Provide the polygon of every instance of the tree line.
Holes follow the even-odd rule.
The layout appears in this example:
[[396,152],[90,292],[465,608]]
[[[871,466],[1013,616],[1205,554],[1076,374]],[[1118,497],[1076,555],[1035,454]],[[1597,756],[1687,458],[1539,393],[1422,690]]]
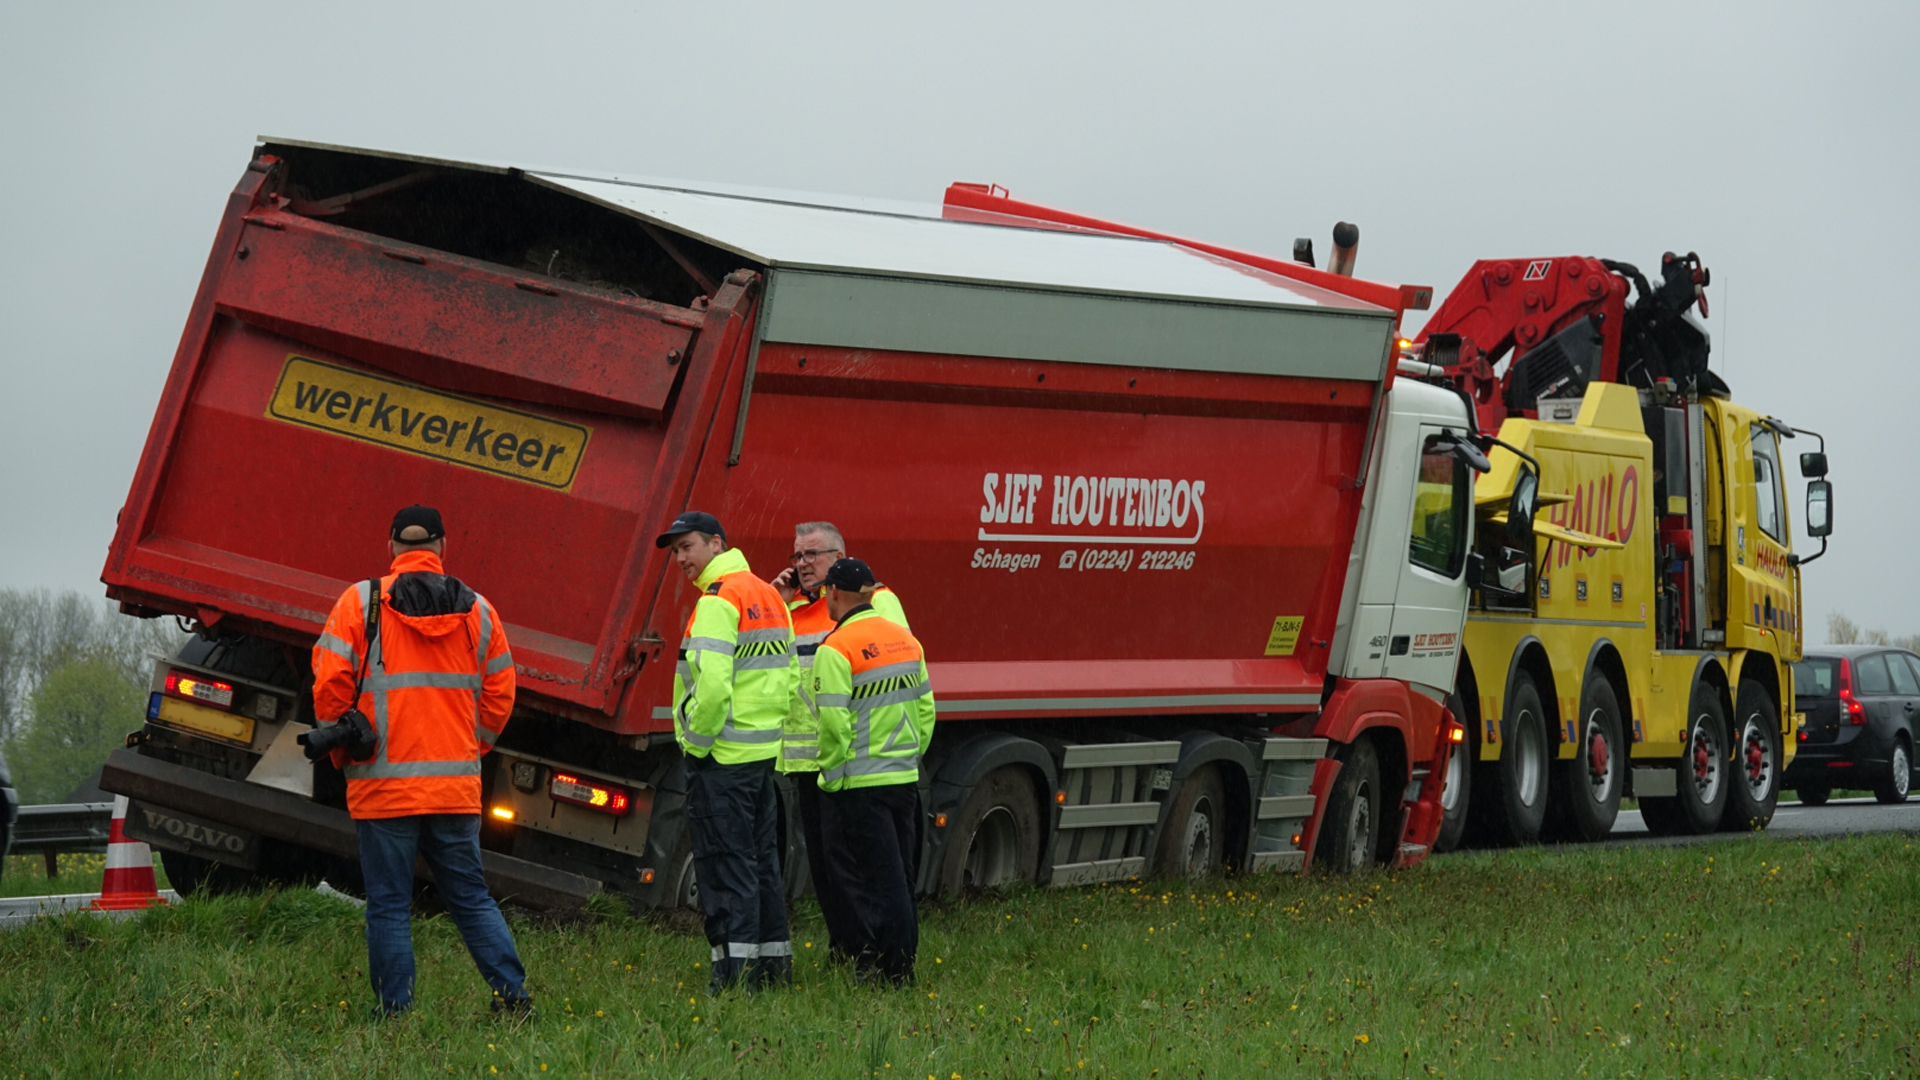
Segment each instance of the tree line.
[[85,783],[128,734],[142,727],[155,654],[173,656],[186,637],[171,619],[142,620],[120,614],[116,603],[74,591],[0,590],[0,746],[23,804],[60,802]]
[[1839,645],[1862,644],[1898,647],[1920,654],[1920,633],[1901,636],[1890,635],[1884,628],[1864,629],[1844,614],[1839,612],[1830,612],[1827,617],[1828,629],[1828,644]]

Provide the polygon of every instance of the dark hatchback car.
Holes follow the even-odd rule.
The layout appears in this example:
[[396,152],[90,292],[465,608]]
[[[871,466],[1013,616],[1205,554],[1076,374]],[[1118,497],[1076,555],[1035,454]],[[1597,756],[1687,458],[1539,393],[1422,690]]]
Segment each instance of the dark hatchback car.
[[1796,755],[1781,784],[1796,789],[1803,804],[1818,806],[1826,802],[1834,788],[1871,789],[1882,803],[1902,803],[1908,796],[1916,737],[1920,732],[1920,657],[1901,649],[1870,645],[1825,646],[1793,665],[1797,707],[1807,718],[1799,732]]

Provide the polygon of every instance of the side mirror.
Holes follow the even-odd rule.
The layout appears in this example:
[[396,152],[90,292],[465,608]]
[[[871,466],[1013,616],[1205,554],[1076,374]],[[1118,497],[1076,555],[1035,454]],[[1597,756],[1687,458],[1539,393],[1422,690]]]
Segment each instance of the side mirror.
[[1509,505],[1507,526],[1509,546],[1528,551],[1533,550],[1533,519],[1537,510],[1538,494],[1538,473],[1523,463],[1515,482],[1515,488]]
[[[1823,479],[1809,481],[1807,489],[1806,533],[1811,537],[1823,539],[1831,534],[1832,491],[1831,483]],[[1822,457],[1821,465],[1824,472],[1824,455],[1813,454],[1802,456]]]
[[1800,468],[1804,478],[1816,478],[1825,477],[1828,472],[1827,458],[1824,452],[1809,452],[1800,454]]

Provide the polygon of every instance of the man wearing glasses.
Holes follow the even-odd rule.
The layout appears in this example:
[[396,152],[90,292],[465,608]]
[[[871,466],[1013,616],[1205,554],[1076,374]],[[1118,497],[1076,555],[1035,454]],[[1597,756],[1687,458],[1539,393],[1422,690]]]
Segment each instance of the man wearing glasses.
[[[830,612],[822,584],[829,568],[845,555],[843,534],[830,522],[818,521],[797,524],[790,566],[772,579],[771,583],[787,601],[793,621],[794,642],[800,667],[792,704],[785,727],[779,768],[783,773],[800,774],[794,786],[813,883],[828,932],[830,955],[837,959],[850,957],[849,943],[859,940],[859,923],[844,883],[829,868],[823,832],[821,795],[813,774],[818,773],[818,731],[811,700],[812,668],[819,645],[838,625]],[[891,590],[879,585],[866,600],[878,615],[906,630],[908,623],[898,599]]]

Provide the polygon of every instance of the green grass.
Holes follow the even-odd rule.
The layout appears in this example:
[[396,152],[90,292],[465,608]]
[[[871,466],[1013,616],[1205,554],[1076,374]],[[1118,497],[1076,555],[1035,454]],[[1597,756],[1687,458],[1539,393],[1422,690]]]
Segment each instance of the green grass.
[[522,1025],[490,1018],[481,984],[446,918],[416,919],[421,995],[415,1014],[394,1024],[370,1024],[359,913],[341,901],[304,890],[188,903],[118,923],[69,916],[0,936],[0,1076],[611,1076],[1000,1077],[1004,1076],[1235,1077],[1910,1077],[1919,1072],[1920,856],[1914,837],[1878,836],[1817,843],[1746,838],[1706,846],[1512,851],[1445,857],[1413,871],[1345,879],[1268,877],[1178,887],[1148,882],[1071,891],[1031,891],[923,911],[919,986],[894,992],[859,989],[824,962],[817,912],[803,903],[796,927],[797,985],[787,992],[706,997],[705,946],[690,919],[633,920],[616,911],[567,927],[515,922],[542,1016]]
[[[50,878],[46,875],[45,858],[41,855],[9,855],[5,861],[4,873],[0,875],[0,898],[65,894],[96,893],[100,891],[105,867],[105,854],[61,854],[58,859],[59,876]],[[169,887],[163,866],[156,854],[153,865],[158,889],[165,889]]]

